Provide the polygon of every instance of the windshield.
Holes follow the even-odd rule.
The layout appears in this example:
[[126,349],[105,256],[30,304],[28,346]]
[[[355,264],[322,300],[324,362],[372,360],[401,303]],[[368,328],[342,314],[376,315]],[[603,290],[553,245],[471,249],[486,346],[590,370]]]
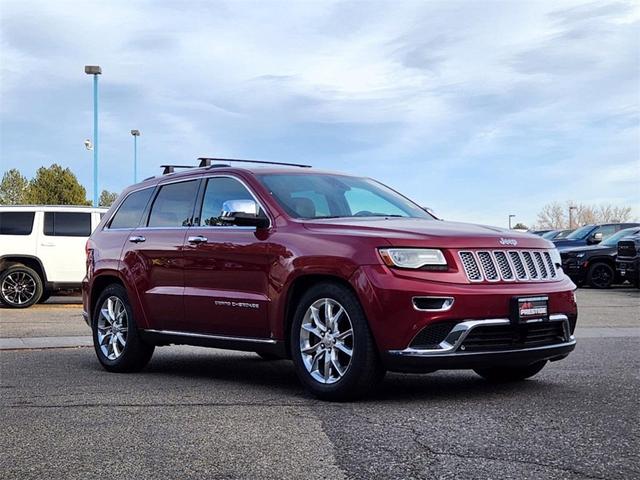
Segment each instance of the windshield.
[[419,218],[433,220],[431,215],[399,194],[381,184],[370,179],[328,174],[263,174],[257,176],[286,212],[294,218],[314,219],[348,217],[396,217]]
[[554,239],[558,235],[558,231],[554,230],[547,232],[542,235],[542,238],[547,239]]
[[585,226],[581,227],[574,231],[565,238],[568,240],[581,240],[587,237],[591,231],[595,228],[593,225],[587,225],[589,226]]
[[632,235],[640,230],[640,229],[636,228],[629,228],[620,231],[600,243],[600,245],[609,246],[616,246],[619,240],[626,236]]

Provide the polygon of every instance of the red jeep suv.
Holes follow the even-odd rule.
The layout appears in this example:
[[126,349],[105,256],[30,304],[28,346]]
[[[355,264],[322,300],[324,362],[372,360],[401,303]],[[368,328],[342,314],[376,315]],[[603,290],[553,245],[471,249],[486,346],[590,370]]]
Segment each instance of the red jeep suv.
[[93,332],[96,355],[105,369],[115,372],[139,371],[149,362],[156,345],[184,344],[253,351],[265,359],[291,358],[300,381],[319,398],[338,400],[359,397],[381,380],[385,372],[430,372],[440,369],[471,369],[491,381],[521,380],[537,374],[547,362],[563,359],[574,349],[577,314],[573,283],[562,271],[559,254],[552,243],[539,237],[492,227],[441,221],[399,193],[371,179],[319,171],[301,166],[266,166],[238,168],[203,160],[200,167],[178,172],[166,165],[164,174],[127,188],[107,213],[87,243],[87,274],[83,284],[84,315]]

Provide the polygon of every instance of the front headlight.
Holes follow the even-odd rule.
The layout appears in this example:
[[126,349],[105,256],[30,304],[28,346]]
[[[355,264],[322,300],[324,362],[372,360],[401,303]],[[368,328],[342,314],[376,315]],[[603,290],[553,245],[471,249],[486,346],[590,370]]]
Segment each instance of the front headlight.
[[411,269],[418,269],[422,268],[426,269],[431,268],[439,270],[446,269],[447,265],[446,259],[441,251],[437,249],[401,248],[385,248],[379,250],[382,259],[387,266],[392,267]]

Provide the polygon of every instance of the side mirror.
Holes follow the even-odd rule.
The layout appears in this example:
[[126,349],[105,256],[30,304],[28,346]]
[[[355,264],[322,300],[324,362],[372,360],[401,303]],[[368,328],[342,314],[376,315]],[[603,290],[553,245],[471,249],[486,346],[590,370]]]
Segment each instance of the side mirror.
[[222,209],[220,216],[220,221],[231,224],[241,226],[251,226],[259,228],[266,228],[269,224],[269,220],[265,217],[260,215],[260,209],[257,203],[253,200],[231,200],[223,202]]
[[597,244],[601,242],[603,238],[603,236],[602,232],[596,232],[598,233],[595,233],[588,239],[591,240],[587,243],[593,244]]

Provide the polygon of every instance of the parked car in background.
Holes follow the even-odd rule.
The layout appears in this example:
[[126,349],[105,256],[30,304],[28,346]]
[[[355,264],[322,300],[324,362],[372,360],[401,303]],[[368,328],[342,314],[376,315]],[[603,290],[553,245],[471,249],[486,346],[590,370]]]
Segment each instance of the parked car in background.
[[530,231],[529,233],[540,236],[542,236],[547,233],[553,230],[537,230],[535,231]]
[[640,234],[637,233],[633,235],[624,237],[619,242],[617,247],[618,253],[616,261],[616,272],[621,278],[629,281],[640,289]]
[[291,358],[301,383],[322,399],[341,400],[361,396],[378,383],[387,370],[418,373],[446,369],[471,369],[490,381],[519,381],[537,374],[549,361],[562,360],[574,349],[577,312],[573,284],[560,267],[560,257],[552,243],[537,236],[486,226],[440,221],[402,195],[371,179],[294,167],[239,168],[206,162],[203,167],[167,174],[130,187],[121,195],[87,242],[87,275],[83,285],[84,316],[92,331],[97,358],[107,371],[125,372],[143,369],[158,345],[185,344],[253,351],[266,359]]
[[616,274],[616,257],[618,253],[618,242],[623,238],[640,233],[640,227],[632,227],[618,232],[604,240],[597,245],[578,247],[561,251],[562,266],[565,273],[578,285],[587,285],[596,288],[608,288],[614,283],[620,282],[622,277]]
[[552,240],[559,251],[582,246],[595,245],[606,239],[620,230],[633,227],[640,226],[640,223],[609,223],[605,224],[600,224],[586,225],[575,230],[563,239]]
[[563,230],[552,230],[543,234],[542,237],[550,241],[563,239],[570,234],[570,233],[574,231],[573,229],[567,229]]
[[8,307],[17,308],[26,308],[38,302],[45,301],[55,290],[80,288],[85,272],[85,243],[92,231],[99,222],[106,209],[70,206],[0,206],[0,301]]

